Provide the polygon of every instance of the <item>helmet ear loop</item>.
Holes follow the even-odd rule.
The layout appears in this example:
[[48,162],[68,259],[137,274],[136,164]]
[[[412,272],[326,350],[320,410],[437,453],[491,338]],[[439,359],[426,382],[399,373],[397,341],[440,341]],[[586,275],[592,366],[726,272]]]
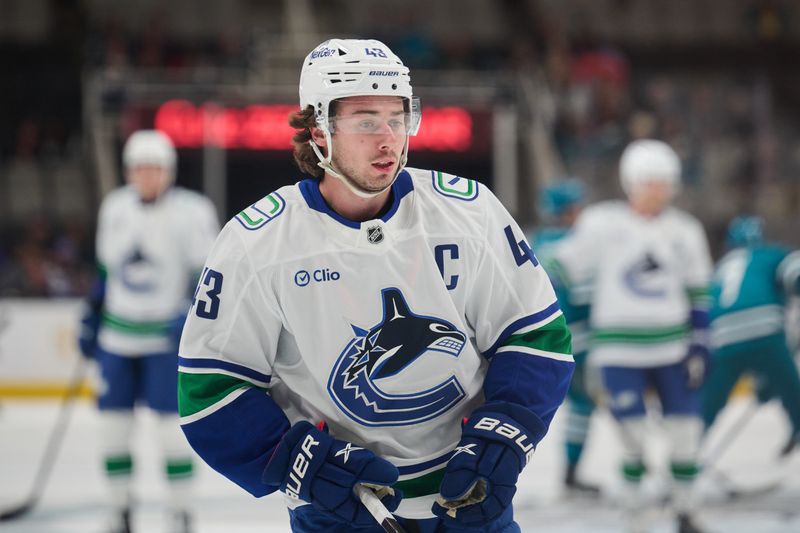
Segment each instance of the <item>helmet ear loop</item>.
[[320,161],[316,164],[325,171],[337,177],[342,177],[334,168],[332,164],[332,156],[333,148],[332,137],[327,124],[317,126],[323,133],[325,137],[327,148],[327,157],[324,156],[313,138],[308,141],[311,146],[313,151],[319,160]]
[[363,198],[370,198],[376,196],[382,192],[368,193],[360,189],[346,176],[336,170],[332,164],[332,155],[333,147],[332,136],[326,124],[326,127],[320,127],[325,136],[328,149],[328,156],[324,158],[313,138],[309,141],[312,145],[312,149],[320,161],[316,164],[326,172],[338,179],[352,192],[356,195]]

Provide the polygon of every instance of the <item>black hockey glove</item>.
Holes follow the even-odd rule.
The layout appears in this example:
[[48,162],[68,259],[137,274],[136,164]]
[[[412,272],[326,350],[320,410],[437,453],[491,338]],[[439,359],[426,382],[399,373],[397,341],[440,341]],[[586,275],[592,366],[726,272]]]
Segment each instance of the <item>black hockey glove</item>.
[[280,441],[265,470],[262,479],[268,485],[277,486],[290,497],[310,503],[322,512],[334,515],[338,519],[350,524],[361,526],[375,525],[375,520],[354,492],[355,484],[362,483],[374,490],[388,510],[395,511],[402,497],[402,493],[391,488],[398,478],[399,472],[395,466],[367,449],[333,438],[307,421],[302,421],[293,425]]
[[506,402],[491,402],[475,410],[466,422],[462,430],[462,437],[447,465],[444,477],[440,486],[440,494],[432,508],[433,513],[442,518],[451,526],[481,528],[495,520],[511,505],[519,475],[532,456],[536,445],[546,431],[544,424],[536,415],[523,406]]

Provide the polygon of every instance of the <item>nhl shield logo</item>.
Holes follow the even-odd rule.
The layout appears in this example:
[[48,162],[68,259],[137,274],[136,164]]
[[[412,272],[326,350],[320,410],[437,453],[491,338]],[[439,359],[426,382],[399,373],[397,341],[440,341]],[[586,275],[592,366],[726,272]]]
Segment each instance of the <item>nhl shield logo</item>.
[[384,235],[381,226],[372,226],[367,229],[367,238],[370,243],[377,244],[384,240]]

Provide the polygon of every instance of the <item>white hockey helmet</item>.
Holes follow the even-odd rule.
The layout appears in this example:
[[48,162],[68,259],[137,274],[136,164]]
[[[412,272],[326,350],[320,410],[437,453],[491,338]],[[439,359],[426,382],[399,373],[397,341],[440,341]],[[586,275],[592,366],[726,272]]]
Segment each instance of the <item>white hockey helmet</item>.
[[[383,191],[372,193],[361,190],[347,178],[334,169],[331,163],[333,149],[331,135],[331,102],[337,99],[356,96],[398,96],[403,98],[407,115],[406,136],[416,135],[421,121],[421,112],[418,98],[414,98],[408,69],[396,55],[384,44],[378,40],[330,39],[320,44],[305,57],[300,77],[299,90],[300,107],[304,110],[309,106],[313,106],[317,126],[325,134],[328,150],[325,158],[313,140],[309,143],[320,161],[318,165],[326,171],[341,180],[356,194],[362,197],[373,197]],[[407,161],[408,140],[406,140],[397,173],[401,171]]]
[[[310,106],[314,107],[318,128],[327,129],[331,102],[336,99],[355,96],[399,96],[411,103],[413,96],[408,67],[404,66],[401,60],[384,44],[377,40],[331,39],[319,45],[306,56],[301,72],[299,88],[300,105],[303,110]],[[419,125],[419,115],[417,111],[416,121],[410,124],[409,135],[415,135]]]
[[140,130],[133,133],[128,139],[124,147],[122,156],[124,166],[129,169],[138,165],[149,165],[158,166],[166,169],[173,175],[176,164],[176,151],[170,138],[162,132],[157,130]]
[[632,189],[638,184],[653,181],[661,181],[668,182],[672,187],[673,195],[679,191],[681,180],[681,161],[676,152],[666,142],[650,139],[642,139],[631,142],[625,149],[621,157],[619,170],[621,183],[623,190],[630,195]]

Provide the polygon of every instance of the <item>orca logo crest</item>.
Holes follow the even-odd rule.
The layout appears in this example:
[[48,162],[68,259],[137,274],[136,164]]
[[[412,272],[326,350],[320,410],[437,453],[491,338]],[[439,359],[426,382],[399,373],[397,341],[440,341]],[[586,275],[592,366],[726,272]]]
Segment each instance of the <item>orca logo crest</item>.
[[633,264],[624,274],[624,281],[631,291],[643,298],[664,298],[666,291],[663,285],[664,279],[663,274],[664,270],[662,265],[658,261],[650,252],[647,252],[645,257]]
[[337,404],[348,417],[365,426],[390,426],[414,424],[436,417],[453,407],[465,396],[464,389],[454,376],[426,390],[400,394],[384,392],[375,382],[397,375],[428,351],[438,351],[458,358],[468,338],[452,324],[442,319],[413,314],[398,288],[382,289],[383,316],[380,322],[369,330],[352,325],[355,337],[349,341],[337,360],[328,382],[328,390]]
[[138,245],[125,259],[122,265],[121,274],[121,280],[124,286],[133,292],[149,292],[155,289],[157,284],[157,273],[152,262],[142,252]]

